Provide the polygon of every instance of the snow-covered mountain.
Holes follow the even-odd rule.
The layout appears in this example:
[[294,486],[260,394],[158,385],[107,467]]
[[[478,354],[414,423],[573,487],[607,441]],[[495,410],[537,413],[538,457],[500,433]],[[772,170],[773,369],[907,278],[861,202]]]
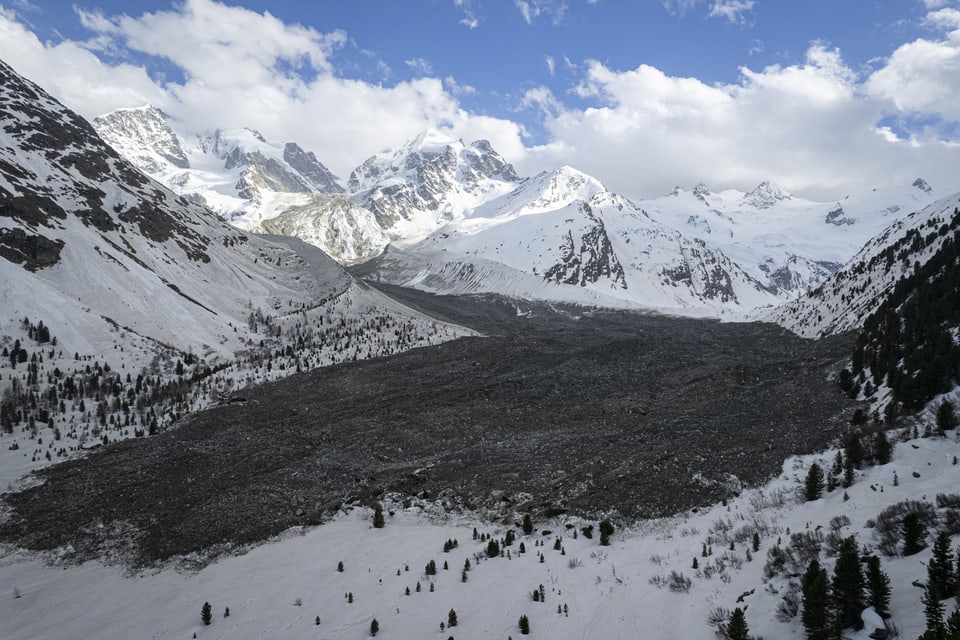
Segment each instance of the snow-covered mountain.
[[816,202],[788,193],[766,181],[747,194],[735,189],[714,193],[701,184],[688,191],[677,187],[668,196],[637,202],[654,219],[686,235],[700,240],[713,250],[721,252],[783,300],[791,299],[818,285],[845,263],[871,238],[897,219],[930,203],[947,193],[934,190],[919,178],[914,184],[879,188],[868,193],[851,195],[840,201]]
[[485,140],[478,140],[468,145],[436,131],[427,131],[396,149],[384,151],[369,158],[352,172],[348,184],[355,198],[376,215],[378,222],[393,241],[404,243],[418,240],[450,221],[458,220],[480,205],[513,189],[518,179],[516,172]]
[[119,110],[94,119],[94,127],[106,141],[141,170],[189,199],[207,206],[244,230],[261,233],[269,229],[315,229],[303,237],[345,265],[359,262],[380,254],[388,241],[370,212],[351,204],[344,208],[342,184],[315,156],[295,143],[274,144],[252,129],[181,134],[184,127],[156,108],[146,107]]
[[[658,222],[626,198],[607,191],[599,181],[568,166],[521,181],[511,192],[481,205],[462,218],[452,220],[406,252],[393,252],[381,261],[376,276],[394,283],[448,292],[494,291],[515,296],[578,301],[589,304],[647,307],[694,312],[698,310],[748,309],[776,301],[776,297],[721,253]],[[512,270],[516,275],[509,277],[506,270]]]
[[818,337],[858,329],[869,315],[879,308],[900,280],[914,273],[931,258],[952,235],[951,231],[959,222],[960,194],[955,194],[936,201],[895,222],[869,241],[854,257],[826,281],[795,300],[773,310],[764,318],[776,322],[805,337]]
[[[254,312],[281,315],[320,307],[336,300],[352,300],[355,307],[390,308],[322,252],[294,239],[262,237],[243,233],[207,209],[178,196],[145,176],[104,142],[87,122],[64,107],[41,89],[0,62],[0,258],[0,309],[0,336],[16,335],[24,318],[41,319],[71,352],[106,354],[118,349],[135,360],[133,344],[139,344],[147,361],[161,347],[218,359],[228,358],[263,339],[246,321]],[[143,158],[173,166],[183,159],[175,139],[154,121],[147,129],[156,143]]]

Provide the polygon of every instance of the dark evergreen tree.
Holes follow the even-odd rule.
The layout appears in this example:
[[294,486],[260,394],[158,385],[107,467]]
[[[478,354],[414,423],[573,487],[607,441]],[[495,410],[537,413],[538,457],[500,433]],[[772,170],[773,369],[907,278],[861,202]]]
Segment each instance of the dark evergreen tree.
[[743,610],[737,607],[733,612],[726,628],[726,637],[730,640],[749,640],[749,631]]
[[903,544],[903,555],[908,556],[920,552],[926,545],[926,529],[916,513],[909,513],[904,518],[902,522]]
[[877,614],[884,618],[890,618],[889,606],[891,591],[890,580],[887,574],[881,570],[880,558],[876,556],[870,556],[867,561],[866,579],[867,587],[867,604],[873,607]]
[[376,618],[373,618],[370,624],[370,636],[376,636],[379,631],[380,627],[378,622]]
[[875,436],[874,445],[874,456],[877,464],[883,465],[889,463],[892,457],[893,446],[887,437],[885,431],[878,431]]
[[752,539],[752,547],[754,552],[758,552],[760,545],[760,537],[758,532],[754,532]]
[[936,420],[937,431],[939,435],[944,435],[945,431],[953,429],[957,427],[957,420],[952,402],[948,401],[942,402],[937,411]]
[[858,630],[862,627],[861,613],[864,607],[864,597],[863,593],[864,581],[860,562],[858,546],[853,536],[844,539],[841,543],[835,568],[832,586],[832,599],[840,627],[845,628],[852,627]]
[[824,486],[824,475],[822,469],[817,463],[813,463],[809,469],[804,485],[804,496],[807,501],[811,501],[819,499],[822,495]]
[[802,596],[802,609],[801,618],[808,640],[829,640],[831,633],[831,622],[829,606],[829,583],[826,570],[821,568],[818,561],[815,559],[810,562],[801,582]]
[[448,613],[447,624],[448,628],[457,626],[458,621],[456,612],[452,607]]
[[521,635],[528,635],[530,632],[530,626],[529,621],[526,615],[521,615],[519,619],[518,625]]
[[201,609],[201,620],[204,625],[210,625],[212,620],[212,608],[209,602],[204,602],[204,603]]
[[344,570],[344,565],[342,561],[340,561],[338,562],[337,571],[339,572],[343,572]]
[[533,526],[531,517],[529,513],[525,514],[524,515],[522,523],[522,530],[525,535],[530,535],[533,531]]
[[373,526],[376,528],[383,528],[385,523],[384,516],[383,512],[381,507],[377,506],[374,513],[373,520]]
[[500,548],[499,543],[495,540],[491,538],[488,543],[486,550],[487,556],[491,558],[499,556],[500,552]]
[[425,574],[429,576],[436,575],[437,570],[435,560],[430,560],[425,567]]
[[605,519],[599,522],[600,540],[600,544],[604,547],[609,545],[610,538],[613,534],[615,530],[614,526],[609,519]]
[[946,599],[955,593],[955,580],[953,552],[950,546],[950,536],[946,533],[940,533],[935,540],[932,551],[932,556],[928,564],[928,582],[934,586],[937,594]]
[[945,629],[943,620],[944,608],[940,594],[937,590],[936,585],[928,581],[921,600],[924,606],[924,611],[927,628],[926,633],[932,634],[933,637],[940,639],[944,638],[944,633]]

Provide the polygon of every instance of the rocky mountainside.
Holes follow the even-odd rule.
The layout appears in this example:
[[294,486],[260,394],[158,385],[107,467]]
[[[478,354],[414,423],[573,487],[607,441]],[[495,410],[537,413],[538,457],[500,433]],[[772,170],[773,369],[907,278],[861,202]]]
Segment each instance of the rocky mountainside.
[[[659,223],[626,198],[607,191],[599,181],[568,166],[521,181],[514,190],[473,210],[469,215],[445,225],[406,252],[394,252],[379,263],[373,276],[383,281],[441,292],[498,292],[520,297],[559,299],[614,306],[640,306],[674,310],[711,309],[716,313],[724,309],[748,309],[760,304],[776,302],[776,297],[722,254]],[[484,272],[490,268],[490,260],[521,275],[511,278]]]
[[[335,299],[350,298],[357,304],[371,295],[329,257],[306,244],[289,239],[278,241],[244,233],[210,212],[148,178],[103,141],[87,122],[61,105],[48,94],[0,62],[0,252],[2,272],[0,335],[15,335],[23,318],[42,319],[69,352],[106,353],[140,344],[145,358],[163,347],[215,358],[230,357],[263,338],[247,325],[252,313],[284,314],[316,308]],[[156,144],[143,157],[174,166],[185,158],[170,132],[154,121],[148,130]]]
[[280,145],[269,142],[258,132],[250,129],[196,133],[177,133],[185,127],[156,108],[146,107],[119,110],[95,119],[93,124],[102,137],[137,167],[186,198],[207,206],[244,230],[261,233],[269,229],[324,227],[323,232],[305,233],[305,239],[344,264],[366,260],[382,252],[388,241],[371,214],[358,206],[343,206],[344,185],[311,153],[293,142]]
[[766,314],[765,319],[774,321],[805,337],[818,337],[860,329],[865,321],[891,296],[898,284],[918,271],[939,251],[944,243],[952,238],[952,230],[958,223],[956,211],[960,204],[960,193],[939,200],[895,222],[869,241],[852,259],[827,280],[804,295]]

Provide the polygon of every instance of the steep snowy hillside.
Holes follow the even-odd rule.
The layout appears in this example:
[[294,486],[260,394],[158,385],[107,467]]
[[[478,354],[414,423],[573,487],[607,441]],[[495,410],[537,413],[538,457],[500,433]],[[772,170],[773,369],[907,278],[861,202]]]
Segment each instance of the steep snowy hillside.
[[748,194],[733,189],[715,194],[702,184],[689,191],[677,188],[668,196],[637,202],[654,219],[723,253],[750,275],[783,299],[793,298],[820,284],[850,258],[871,238],[900,217],[935,200],[938,195],[923,181],[918,179],[913,185],[875,190],[866,194],[855,194],[834,202],[815,202],[790,194],[765,181]]
[[817,337],[860,328],[866,318],[882,305],[899,281],[915,272],[938,252],[945,241],[953,237],[952,231],[960,222],[957,211],[960,206],[960,194],[954,194],[933,203],[892,224],[871,240],[846,264],[824,283],[797,299],[765,314],[764,318],[779,323],[802,336]]
[[[378,263],[377,278],[398,284],[445,292],[490,291],[521,297],[577,301],[588,304],[647,307],[697,314],[749,309],[776,301],[776,297],[721,253],[655,221],[627,199],[607,191],[599,181],[567,166],[523,181],[509,193],[477,207],[466,216],[449,222],[407,252],[392,252]],[[506,276],[507,270],[523,275]]]
[[0,364],[0,480],[11,481],[27,470],[70,455],[92,439],[105,441],[144,435],[175,420],[181,413],[214,403],[220,392],[334,362],[384,355],[415,346],[440,342],[465,333],[396,303],[353,278],[322,251],[293,238],[246,235],[207,209],[176,195],[142,174],[100,139],[88,123],[0,61],[0,346],[5,354]]
[[447,222],[461,218],[479,205],[511,190],[519,178],[513,168],[484,140],[475,141],[469,145],[436,131],[427,131],[395,150],[387,150],[369,158],[351,173],[348,185],[355,198],[376,215],[378,222],[392,240],[407,243],[421,239]]
[[206,205],[246,231],[264,232],[263,221],[284,216],[285,222],[274,222],[272,228],[323,228],[322,232],[305,233],[306,239],[345,265],[379,255],[388,242],[371,213],[353,204],[341,212],[343,185],[315,156],[295,143],[273,144],[257,132],[247,129],[206,133],[178,133],[174,128],[185,129],[185,124],[172,122],[161,110],[146,106],[140,108],[119,110],[95,119],[94,125],[100,135],[122,155],[143,171],[186,198]]

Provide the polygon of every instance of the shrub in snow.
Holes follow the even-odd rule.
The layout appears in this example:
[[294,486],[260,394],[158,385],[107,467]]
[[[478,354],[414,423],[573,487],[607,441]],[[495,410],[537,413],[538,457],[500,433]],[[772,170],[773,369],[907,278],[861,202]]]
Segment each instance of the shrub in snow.
[[692,583],[691,579],[685,576],[681,573],[674,570],[672,571],[668,579],[668,585],[670,590],[674,592],[679,592],[688,593]]

